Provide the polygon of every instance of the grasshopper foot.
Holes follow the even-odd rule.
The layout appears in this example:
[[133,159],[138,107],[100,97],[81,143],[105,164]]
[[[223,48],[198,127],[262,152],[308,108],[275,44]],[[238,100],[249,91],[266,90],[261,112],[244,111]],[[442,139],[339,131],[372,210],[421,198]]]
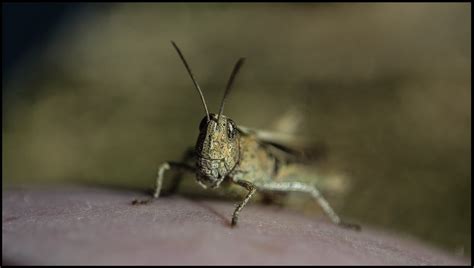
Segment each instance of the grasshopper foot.
[[140,200],[136,199],[134,200],[133,200],[131,204],[134,205],[144,205],[149,203],[154,200],[152,199]]
[[357,231],[361,231],[361,229],[360,225],[351,223],[344,222],[340,222],[339,225],[344,228],[351,229]]

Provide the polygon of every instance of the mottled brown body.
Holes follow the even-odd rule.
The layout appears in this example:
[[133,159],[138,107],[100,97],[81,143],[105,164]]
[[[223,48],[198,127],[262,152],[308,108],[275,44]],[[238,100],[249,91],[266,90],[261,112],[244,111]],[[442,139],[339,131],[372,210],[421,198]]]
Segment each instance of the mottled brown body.
[[268,152],[260,143],[255,135],[241,135],[240,142],[240,151],[241,157],[238,165],[230,175],[234,181],[243,180],[254,182],[256,185],[259,182],[263,182],[267,180],[271,180],[276,177],[278,170],[278,160]]
[[[182,171],[187,171],[195,173],[197,182],[204,188],[218,188],[223,181],[227,180],[246,189],[247,193],[245,197],[235,210],[232,217],[232,226],[236,226],[240,212],[256,191],[267,192],[303,192],[311,195],[319,204],[334,223],[344,226],[359,229],[357,225],[343,223],[321,194],[316,186],[304,179],[303,170],[298,164],[300,157],[296,152],[285,145],[276,143],[260,136],[258,131],[250,130],[236,125],[233,120],[223,115],[224,102],[233,82],[234,78],[244,61],[243,57],[236,63],[226,88],[218,114],[210,114],[201,91],[185,59],[178,47],[173,43],[196,87],[202,99],[206,114],[199,124],[199,134],[195,148],[194,153],[186,154],[182,162],[165,162],[159,167],[155,190],[154,198],[158,198],[160,194],[165,171],[171,168]],[[133,204],[142,204],[147,203],[151,200],[139,201],[134,200]],[[175,189],[179,181],[179,177],[174,183]]]

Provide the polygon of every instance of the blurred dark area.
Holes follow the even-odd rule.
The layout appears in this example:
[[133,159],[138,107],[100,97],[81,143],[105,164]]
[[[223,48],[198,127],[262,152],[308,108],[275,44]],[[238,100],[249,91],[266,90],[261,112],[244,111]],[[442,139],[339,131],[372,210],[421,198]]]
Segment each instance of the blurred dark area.
[[[57,27],[67,18],[75,15],[82,10],[83,5],[76,3],[58,3],[54,4],[28,3],[2,3],[2,80],[8,79],[10,73],[14,71],[16,66],[22,59],[26,55],[33,50],[40,50],[50,39],[54,34]],[[3,91],[6,88],[2,87]]]
[[[239,124],[261,129],[281,129],[299,119],[297,135],[324,143],[329,155],[320,165],[327,175],[323,183],[329,190],[327,195],[338,211],[362,223],[417,237],[458,255],[471,256],[471,16],[469,3],[441,4],[330,4],[160,3],[116,3],[26,4],[2,3],[2,185],[76,183],[109,187],[147,189],[152,188],[158,163],[169,160],[178,160],[187,148],[194,145],[203,111],[197,93],[169,41],[174,40],[182,49],[203,89],[210,111],[215,112],[231,69],[237,58],[245,56],[247,61],[226,104],[226,114]],[[300,197],[288,197],[287,205],[311,213],[319,213],[317,206]],[[214,194],[200,190],[190,175],[181,189],[183,193]],[[292,113],[287,121],[281,119]]]

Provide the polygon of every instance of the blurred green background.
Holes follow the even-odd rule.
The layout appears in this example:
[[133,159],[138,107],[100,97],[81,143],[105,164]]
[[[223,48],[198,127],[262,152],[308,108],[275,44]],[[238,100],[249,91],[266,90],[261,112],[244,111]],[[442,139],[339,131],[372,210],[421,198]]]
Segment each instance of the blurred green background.
[[303,120],[297,133],[327,144],[329,155],[323,165],[351,180],[352,189],[343,196],[330,196],[341,214],[364,224],[414,236],[459,255],[471,256],[471,12],[469,3],[452,4],[210,4],[122,3],[118,4],[99,4],[64,24],[44,48],[31,53],[14,77],[3,82],[2,173],[4,185],[32,183],[80,183],[146,189],[153,186],[157,165],[165,160],[178,160],[186,148],[194,145],[198,132],[198,124],[204,113],[198,96],[169,40],[175,40],[187,58],[203,90],[211,111],[216,112],[228,77],[237,58],[245,56],[247,61],[226,104],[226,114],[240,124],[251,127],[268,129],[290,109],[298,109]]

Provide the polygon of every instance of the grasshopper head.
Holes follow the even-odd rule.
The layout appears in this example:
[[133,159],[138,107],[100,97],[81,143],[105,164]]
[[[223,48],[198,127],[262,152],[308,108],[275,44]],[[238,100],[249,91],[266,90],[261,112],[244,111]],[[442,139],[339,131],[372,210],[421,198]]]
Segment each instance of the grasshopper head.
[[195,147],[196,153],[198,159],[197,164],[198,173],[197,178],[200,183],[213,188],[218,187],[225,177],[230,173],[237,163],[239,158],[239,133],[233,120],[222,115],[220,117],[215,114],[210,114],[209,121],[206,115],[202,120],[199,127],[200,133]]

